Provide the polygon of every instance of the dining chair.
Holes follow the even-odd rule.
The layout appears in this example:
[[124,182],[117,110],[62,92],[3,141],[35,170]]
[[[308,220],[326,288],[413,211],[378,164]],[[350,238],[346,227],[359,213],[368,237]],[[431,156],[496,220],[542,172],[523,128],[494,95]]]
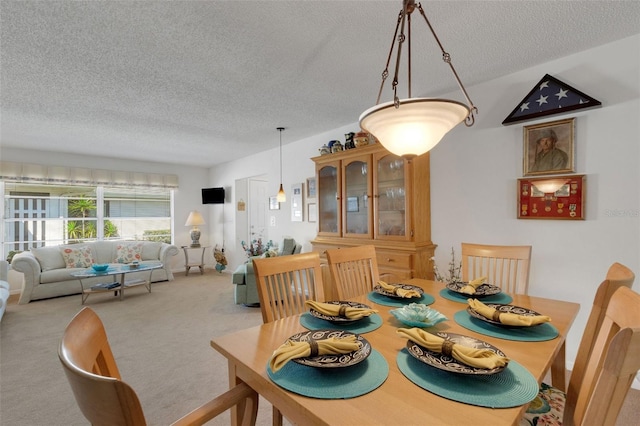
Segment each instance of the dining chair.
[[[268,323],[290,316],[303,313],[307,311],[305,300],[325,301],[321,266],[319,254],[315,252],[311,252],[280,257],[260,258],[253,259],[254,270],[257,281],[258,291],[263,322]],[[272,418],[272,426],[282,426],[282,413],[273,405]]]
[[317,252],[305,253],[281,257],[257,258],[253,260],[254,268],[258,285],[258,291],[263,320],[265,324],[279,319],[306,312],[307,308],[304,304],[306,300],[324,301],[324,296],[320,258]]
[[[91,308],[84,307],[70,322],[63,334],[59,347],[58,355],[61,362],[79,408],[88,421],[94,426],[145,425],[146,421],[139,399],[134,389],[122,380],[101,319]],[[233,407],[237,407],[239,424],[255,426],[258,406],[258,394],[245,383],[241,383],[192,411],[172,424],[181,426],[192,425],[201,425]]]
[[[558,389],[543,384],[537,398],[530,405],[520,422],[521,426],[547,424],[551,420],[554,424],[575,425],[614,425],[626,395],[640,367],[640,295],[629,288],[631,284],[628,280],[605,280],[599,287],[593,309],[586,326],[593,325],[600,320],[600,327],[596,330],[586,329],[580,346],[587,354],[579,353],[566,394]],[[601,315],[603,305],[607,306]]]
[[374,287],[379,278],[379,273],[375,247],[372,245],[364,245],[360,246],[335,249],[330,249],[326,251],[327,258],[331,271],[337,294],[340,300],[347,300],[356,296],[369,293]]
[[486,275],[488,283],[498,286],[507,293],[527,294],[528,290],[529,272],[532,246],[513,246],[491,245],[466,243],[462,242],[461,247],[462,271],[462,280],[466,282]]

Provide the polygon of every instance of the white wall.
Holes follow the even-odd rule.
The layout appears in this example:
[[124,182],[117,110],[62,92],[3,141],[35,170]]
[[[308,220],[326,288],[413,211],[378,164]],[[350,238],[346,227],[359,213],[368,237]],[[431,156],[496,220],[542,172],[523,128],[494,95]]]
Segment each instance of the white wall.
[[[184,224],[191,210],[201,210],[208,224],[200,226],[202,233],[201,244],[206,245],[210,244],[210,223],[207,217],[209,206],[202,206],[201,193],[201,188],[207,185],[208,175],[208,170],[204,168],[182,166],[178,165],[94,157],[90,156],[6,148],[2,148],[0,154],[3,161],[8,161],[48,165],[94,167],[101,169],[167,174],[177,174],[179,182],[179,189],[175,191],[174,204],[175,230],[174,228],[175,244],[179,247],[183,245],[189,245],[191,241],[189,234],[191,227],[185,227]],[[184,269],[184,255],[181,249],[179,254],[172,258],[171,269],[176,270]],[[215,263],[212,252],[207,252],[206,263],[208,267],[213,267]],[[13,292],[15,283],[11,283]]]
[[[612,263],[618,261],[640,274],[640,64],[640,35],[556,60],[483,84],[467,88],[472,99],[479,109],[476,124],[470,128],[458,126],[431,152],[432,239],[437,246],[436,261],[443,271],[450,258],[450,248],[454,247],[458,256],[461,241],[494,244],[529,244],[533,245],[530,294],[581,303],[581,309],[568,337],[567,353],[568,367],[572,365],[596,289]],[[516,181],[522,174],[523,126],[575,116],[576,174],[587,174],[586,221],[539,220],[517,220]],[[601,108],[506,126],[500,125],[503,120],[545,74],[549,74],[602,102]],[[355,121],[350,125],[284,146],[284,184],[286,189],[314,174],[314,164],[309,158],[316,155],[318,147],[332,139],[344,140],[344,134],[359,127]],[[235,179],[267,172],[275,195],[278,183],[278,154],[276,149],[211,169],[211,185],[232,185]],[[304,251],[310,251],[309,240],[315,236],[316,224],[290,222],[288,201],[276,214],[277,227],[270,230],[274,240],[285,234],[305,242]],[[230,269],[245,259],[236,250],[233,223],[225,227],[225,240],[230,253]],[[213,229],[212,240],[218,240],[221,230]],[[233,203],[227,216],[232,221]]]

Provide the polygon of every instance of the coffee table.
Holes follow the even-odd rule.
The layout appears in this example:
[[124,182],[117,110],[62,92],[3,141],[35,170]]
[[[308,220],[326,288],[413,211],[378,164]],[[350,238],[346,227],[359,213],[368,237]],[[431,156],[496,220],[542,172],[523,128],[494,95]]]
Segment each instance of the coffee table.
[[[141,265],[135,267],[128,264],[110,265],[107,270],[99,272],[90,267],[82,271],[71,273],[71,276],[78,278],[81,288],[82,303],[83,305],[91,294],[110,292],[114,292],[114,296],[119,295],[122,301],[124,297],[124,289],[130,287],[144,285],[150,294],[151,290],[151,275],[154,269],[162,268],[163,264]],[[84,288],[83,280],[96,277],[113,277],[112,286],[102,288],[95,285],[88,288]],[[126,274],[143,271],[149,271],[149,277],[147,280],[141,279],[137,279],[126,281],[125,276]]]

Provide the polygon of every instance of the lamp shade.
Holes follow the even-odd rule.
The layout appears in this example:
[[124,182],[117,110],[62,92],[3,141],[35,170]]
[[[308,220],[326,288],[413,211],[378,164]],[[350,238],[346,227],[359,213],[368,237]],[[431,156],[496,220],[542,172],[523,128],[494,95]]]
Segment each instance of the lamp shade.
[[550,179],[541,181],[533,182],[533,185],[541,192],[546,193],[544,194],[554,193],[560,189],[567,183],[568,179],[564,178],[557,178],[555,179]]
[[453,100],[430,98],[409,98],[398,101],[400,106],[396,107],[393,101],[377,105],[363,112],[360,117],[360,125],[362,129],[374,135],[387,150],[394,154],[408,158],[418,156],[427,152],[437,145],[447,132],[460,123],[470,114],[470,108],[464,104]]
[[191,211],[185,224],[185,226],[195,226],[202,225],[206,223],[203,218],[199,211]]

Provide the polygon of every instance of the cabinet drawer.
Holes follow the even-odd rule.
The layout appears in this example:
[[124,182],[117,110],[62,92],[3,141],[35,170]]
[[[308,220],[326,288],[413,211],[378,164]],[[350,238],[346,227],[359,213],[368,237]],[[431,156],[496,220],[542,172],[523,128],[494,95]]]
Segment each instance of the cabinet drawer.
[[379,267],[385,267],[405,269],[413,269],[413,254],[408,253],[404,254],[400,253],[382,251],[378,250],[376,256]]

